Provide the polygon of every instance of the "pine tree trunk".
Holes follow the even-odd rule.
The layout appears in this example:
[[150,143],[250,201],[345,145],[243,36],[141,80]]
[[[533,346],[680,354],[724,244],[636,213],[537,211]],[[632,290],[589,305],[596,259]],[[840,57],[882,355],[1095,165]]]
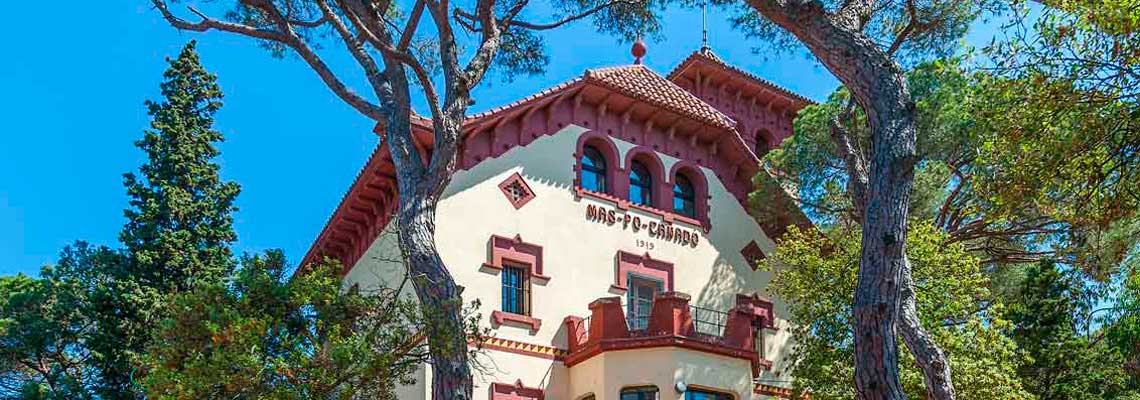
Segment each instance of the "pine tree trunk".
[[431,317],[426,325],[432,370],[432,400],[472,400],[473,384],[467,357],[467,339],[463,324],[461,311],[463,304],[459,288],[441,260],[434,242],[436,201],[427,195],[417,199],[411,199],[410,204],[402,206],[398,215],[399,225],[399,242],[412,273],[414,286],[422,307]]
[[435,241],[437,203],[455,171],[461,123],[469,98],[465,97],[453,102],[441,119],[433,121],[435,143],[429,160],[425,163],[415,146],[410,124],[410,112],[407,80],[401,68],[392,68],[387,74],[393,83],[383,99],[393,112],[386,119],[386,137],[396,170],[399,196],[399,208],[396,213],[400,249],[409,272],[422,310],[429,319],[425,327],[432,370],[432,400],[469,400],[473,398],[473,381],[468,361],[467,333],[464,328],[462,288],[457,285],[440,256]]
[[927,398],[937,400],[951,400],[955,398],[955,394],[951,379],[951,373],[947,358],[938,346],[922,327],[917,314],[916,303],[916,297],[911,268],[908,262],[902,272],[901,300],[898,328],[905,343],[915,358],[918,365],[923,371],[925,385],[927,389]]
[[863,189],[862,250],[854,307],[855,357],[855,385],[858,398],[870,400],[905,398],[899,379],[896,321],[901,322],[903,337],[923,368],[931,398],[950,400],[954,398],[948,365],[943,354],[918,325],[906,248],[907,218],[914,173],[916,129],[914,105],[910,98],[902,68],[876,43],[862,33],[862,22],[873,2],[846,2],[842,8],[831,14],[816,0],[749,0],[749,4],[765,17],[797,37],[846,87],[867,115],[871,133],[871,154],[867,162],[867,187]]

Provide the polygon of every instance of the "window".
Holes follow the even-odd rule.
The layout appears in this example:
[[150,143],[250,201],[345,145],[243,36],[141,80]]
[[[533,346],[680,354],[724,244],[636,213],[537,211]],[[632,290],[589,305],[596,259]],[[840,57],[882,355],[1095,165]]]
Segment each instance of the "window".
[[629,200],[634,203],[646,206],[652,206],[652,176],[644,164],[638,161],[633,161],[630,168],[630,179]]
[[699,389],[688,389],[685,393],[685,400],[733,400],[732,396],[727,394]]
[[648,328],[648,322],[651,310],[656,293],[662,292],[662,282],[630,274],[628,278],[629,289],[627,292],[627,321],[630,330],[643,330]]
[[771,137],[771,133],[764,129],[760,129],[757,133],[755,137],[756,146],[754,150],[757,156],[762,157],[767,154],[770,150],[769,142],[768,138]]
[[674,179],[673,196],[674,194],[673,208],[676,213],[696,219],[696,201],[695,191],[692,183],[688,178],[681,174],[677,174]]
[[502,273],[502,311],[520,315],[530,315],[530,285],[528,273],[526,268],[515,266],[504,266]]
[[586,145],[583,150],[583,155],[581,161],[581,180],[580,184],[583,189],[601,193],[607,193],[607,187],[606,177],[607,173],[607,163],[605,157],[594,146]]
[[658,388],[654,386],[644,386],[642,387],[622,388],[620,395],[620,400],[658,400]]

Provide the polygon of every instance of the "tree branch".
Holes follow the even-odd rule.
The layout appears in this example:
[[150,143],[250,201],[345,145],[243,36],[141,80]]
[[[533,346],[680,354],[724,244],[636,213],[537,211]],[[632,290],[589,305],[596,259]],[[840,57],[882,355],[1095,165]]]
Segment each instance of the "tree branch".
[[852,30],[861,31],[869,20],[874,10],[874,6],[875,0],[845,0],[844,4],[832,15],[832,20],[837,24]]
[[176,16],[169,11],[165,0],[151,0],[155,7],[172,26],[179,29],[201,32],[216,30],[239,34],[245,36],[279,43],[291,48],[314,70],[330,90],[340,98],[366,117],[378,121],[383,120],[386,113],[383,109],[357,94],[337,77],[323,60],[299,37],[294,33],[255,28],[247,25],[221,21],[210,17],[190,7],[191,11],[200,16],[202,20],[196,23],[192,23]]
[[[324,15],[321,19],[327,19],[341,38],[349,52],[362,68],[365,72],[366,78],[375,90],[378,90],[384,86],[386,82],[385,78],[382,74],[374,58],[369,54],[360,40],[350,32],[348,28],[340,18],[328,4],[326,0],[317,0],[316,3]],[[378,97],[380,93],[375,93]]]
[[866,206],[866,197],[868,182],[868,171],[864,156],[859,148],[852,143],[850,135],[844,125],[853,118],[855,109],[855,101],[853,97],[848,99],[844,111],[832,117],[829,123],[832,140],[836,146],[839,155],[844,162],[848,174],[847,189],[852,200],[854,220],[861,223]]
[[419,21],[421,19],[425,4],[424,5],[424,0],[417,0],[414,6],[410,17],[397,45],[396,50],[401,51],[406,51],[418,27]]

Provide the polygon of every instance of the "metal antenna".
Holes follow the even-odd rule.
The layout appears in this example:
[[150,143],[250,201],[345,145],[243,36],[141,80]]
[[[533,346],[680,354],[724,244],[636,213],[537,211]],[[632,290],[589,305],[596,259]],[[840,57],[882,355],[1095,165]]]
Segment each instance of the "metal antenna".
[[702,43],[701,50],[706,51],[710,50],[708,42],[707,10],[707,4],[708,6],[707,0],[702,2],[701,16],[702,22]]

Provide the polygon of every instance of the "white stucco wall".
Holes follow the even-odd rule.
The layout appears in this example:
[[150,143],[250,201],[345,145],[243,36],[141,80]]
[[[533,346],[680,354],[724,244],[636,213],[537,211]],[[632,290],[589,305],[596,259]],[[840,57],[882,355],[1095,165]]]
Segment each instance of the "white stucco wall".
[[[645,230],[636,233],[617,224],[610,226],[585,219],[588,203],[616,209],[611,203],[590,198],[577,199],[574,193],[573,153],[584,128],[571,125],[552,135],[543,136],[524,147],[518,147],[455,175],[438,207],[436,239],[441,256],[459,285],[465,287],[464,300],[480,299],[485,322],[490,326],[490,312],[501,308],[499,271],[482,267],[488,259],[490,235],[509,237],[519,235],[526,242],[543,246],[544,274],[552,278],[547,281],[532,280],[532,316],[543,320],[537,333],[511,324],[493,329],[495,337],[566,349],[564,316],[589,316],[588,303],[600,297],[625,295],[611,289],[618,250],[651,256],[674,264],[674,290],[691,294],[693,305],[722,310],[732,307],[736,293],[763,292],[771,274],[752,271],[739,251],[754,239],[769,255],[775,246],[711,171],[702,169],[708,183],[711,229],[706,235],[701,229],[701,240],[696,248],[650,237]],[[493,368],[484,376],[476,377],[476,399],[486,395],[490,382],[512,383],[519,379],[527,386],[544,388],[548,399],[577,399],[584,380],[604,379],[607,393],[595,393],[598,399],[616,398],[621,378],[639,374],[657,379],[678,374],[723,375],[708,386],[722,384],[742,396],[752,396],[748,362],[684,350],[657,349],[607,353],[567,370],[559,361],[497,351],[487,352]],[[394,239],[383,234],[346,276],[345,285],[396,284],[404,277],[404,267],[393,261],[399,257]],[[765,333],[765,357],[774,362],[774,368],[760,377],[766,380],[789,379],[775,375],[781,370],[789,336],[782,303],[775,299],[778,331]],[[497,186],[518,171],[537,196],[517,211]],[[421,380],[404,398],[422,398],[426,384]],[[634,144],[614,139],[621,161]],[[677,159],[658,154],[667,172]],[[629,210],[644,220],[660,221],[655,215]],[[642,361],[640,357],[661,357],[660,363]],[[638,240],[654,244],[652,249],[638,246]],[[671,393],[672,383],[660,387],[663,393]],[[625,362],[638,368],[619,368]],[[420,377],[428,380],[427,370]]]

